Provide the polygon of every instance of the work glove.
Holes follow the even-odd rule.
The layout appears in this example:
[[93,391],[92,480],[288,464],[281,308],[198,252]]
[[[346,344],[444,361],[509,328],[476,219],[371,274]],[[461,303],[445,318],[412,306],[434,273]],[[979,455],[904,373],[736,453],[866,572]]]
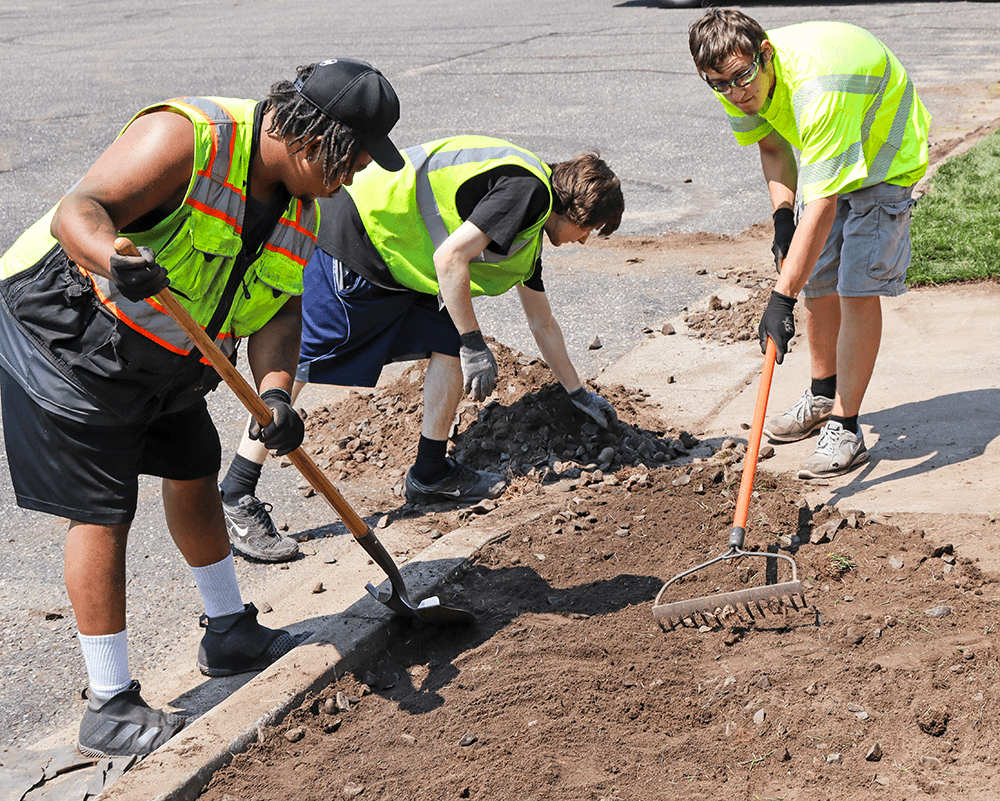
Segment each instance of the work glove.
[[119,291],[130,301],[135,302],[151,297],[169,285],[169,281],[166,270],[156,262],[155,255],[151,248],[143,246],[138,248],[140,256],[132,257],[115,254],[110,257],[110,269],[111,277]]
[[591,418],[602,428],[607,429],[618,423],[617,415],[612,405],[605,399],[597,393],[590,392],[582,386],[576,390],[568,393],[571,400],[576,407]]
[[776,270],[780,273],[782,264],[788,253],[796,227],[793,209],[783,207],[775,211],[772,216],[774,223],[774,237],[771,249],[774,256]]
[[251,420],[248,433],[251,439],[261,441],[269,451],[274,451],[276,456],[283,456],[295,450],[302,444],[304,437],[304,421],[291,405],[291,399],[288,392],[279,388],[267,389],[260,397],[270,409],[272,414],[272,422],[262,429],[256,419]]
[[761,318],[758,331],[762,353],[766,353],[767,338],[773,339],[776,347],[776,364],[781,364],[784,356],[787,352],[789,343],[795,332],[794,316],[793,311],[796,299],[782,294],[772,290],[768,303]]
[[464,383],[464,392],[477,401],[482,401],[492,393],[495,387],[498,371],[498,365],[492,353],[486,344],[480,331],[477,330],[461,335],[460,360]]

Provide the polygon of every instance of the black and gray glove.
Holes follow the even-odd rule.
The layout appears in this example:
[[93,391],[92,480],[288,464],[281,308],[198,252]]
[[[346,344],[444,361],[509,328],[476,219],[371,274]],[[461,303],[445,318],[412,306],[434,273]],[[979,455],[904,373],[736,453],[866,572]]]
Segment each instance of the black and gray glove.
[[304,423],[301,417],[291,405],[291,398],[288,392],[279,388],[267,389],[260,397],[272,411],[272,422],[262,429],[256,419],[251,421],[248,433],[251,439],[261,441],[269,451],[274,451],[276,456],[283,456],[295,450],[302,444],[304,437]]
[[796,227],[794,213],[792,209],[782,207],[776,210],[772,216],[774,223],[774,237],[771,249],[774,256],[776,270],[780,273],[782,263],[787,256]]
[[787,352],[789,343],[795,333],[794,315],[793,311],[796,299],[782,294],[772,290],[770,298],[762,316],[758,330],[762,354],[766,352],[767,339],[771,338],[776,344],[776,364],[781,364],[784,356]]
[[574,405],[593,420],[602,428],[607,429],[618,423],[617,415],[612,405],[605,399],[597,393],[590,392],[582,386],[576,390],[568,393]]
[[461,335],[460,360],[464,383],[464,392],[477,401],[482,401],[492,393],[495,387],[498,373],[498,365],[480,331],[477,330]]
[[151,297],[169,285],[169,281],[166,270],[156,262],[155,254],[151,248],[143,246],[138,248],[140,256],[124,256],[115,254],[110,257],[110,269],[111,277],[119,291],[130,301],[135,302]]

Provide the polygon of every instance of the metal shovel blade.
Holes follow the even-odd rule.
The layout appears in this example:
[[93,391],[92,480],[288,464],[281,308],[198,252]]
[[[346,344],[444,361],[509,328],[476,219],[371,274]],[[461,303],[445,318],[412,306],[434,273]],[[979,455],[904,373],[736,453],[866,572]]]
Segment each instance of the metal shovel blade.
[[385,605],[398,614],[425,622],[441,625],[448,624],[470,623],[475,621],[475,616],[470,612],[463,610],[442,606],[437,596],[428,597],[415,605],[409,598],[402,578],[395,564],[382,544],[369,527],[364,535],[356,536],[356,540],[389,577],[390,590],[376,588],[372,583],[366,584],[366,589],[376,600]]
[[385,605],[397,614],[437,625],[470,623],[475,621],[475,617],[472,613],[465,610],[443,606],[437,596],[431,596],[421,601],[415,607],[405,593],[390,583],[390,590],[377,588],[369,582],[365,588],[376,600]]

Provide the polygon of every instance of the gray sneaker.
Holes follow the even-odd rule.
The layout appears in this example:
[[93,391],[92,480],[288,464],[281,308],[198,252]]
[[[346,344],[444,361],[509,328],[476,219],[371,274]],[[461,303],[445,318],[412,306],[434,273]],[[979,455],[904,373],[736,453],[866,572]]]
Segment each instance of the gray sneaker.
[[835,400],[821,396],[814,396],[808,387],[802,397],[787,412],[768,421],[763,432],[766,437],[777,442],[793,442],[803,439],[825,423],[832,411]]
[[844,474],[859,465],[868,461],[869,455],[861,433],[856,434],[845,430],[839,422],[828,421],[820,432],[816,448],[812,456],[804,462],[797,475],[802,479],[814,479],[830,477]]
[[407,473],[405,480],[405,492],[407,500],[411,503],[426,504],[453,501],[463,502],[481,500],[485,498],[495,498],[502,494],[507,484],[506,479],[501,475],[483,471],[474,471],[448,456],[452,470],[444,479],[427,486],[412,476],[412,470]]
[[107,699],[90,698],[79,731],[78,750],[85,756],[103,758],[112,756],[135,755],[145,755],[154,751],[183,728],[187,718],[150,708],[140,695],[141,688],[138,681],[133,680],[127,689]]
[[281,562],[293,559],[299,552],[298,544],[290,538],[279,534],[270,515],[271,505],[263,502],[251,495],[243,495],[234,506],[223,502],[223,512],[230,541],[234,550],[246,556],[259,560],[270,562]]

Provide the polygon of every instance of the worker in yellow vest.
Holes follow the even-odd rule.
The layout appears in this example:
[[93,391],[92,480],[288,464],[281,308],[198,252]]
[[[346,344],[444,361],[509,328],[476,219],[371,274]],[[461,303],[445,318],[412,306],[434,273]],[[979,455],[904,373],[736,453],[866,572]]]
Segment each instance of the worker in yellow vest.
[[[759,23],[735,9],[710,9],[689,27],[689,45],[697,70],[722,103],[739,145],[757,144],[773,210],[775,233],[772,249],[780,272],[759,327],[762,351],[768,338],[774,339],[780,365],[795,330],[793,308],[800,291],[805,295],[806,327],[811,354],[811,384],[791,410],[767,422],[763,432],[775,442],[796,442],[821,427],[815,451],[800,467],[799,478],[823,478],[842,474],[867,461],[868,453],[858,421],[862,401],[872,375],[881,338],[881,297],[895,297],[906,291],[904,280],[910,260],[911,189],[927,170],[929,116],[903,66],[882,42],[863,28],[840,22],[805,22],[765,32]],[[797,223],[794,212],[797,189],[801,189],[802,211]]]
[[[551,165],[511,142],[484,136],[455,136],[404,150],[404,166],[398,173],[370,167],[342,194],[321,203],[322,221],[316,251],[305,272],[302,346],[295,390],[307,382],[373,387],[388,362],[429,358],[424,385],[424,413],[415,461],[405,478],[405,498],[415,504],[495,498],[507,486],[503,476],[487,471],[474,471],[447,455],[448,434],[463,394],[481,402],[494,391],[498,366],[481,332],[471,299],[480,295],[499,295],[515,287],[540,353],[584,417],[605,429],[618,421],[608,400],[585,388],[574,367],[544,290],[541,266],[543,233],[552,246],[585,241],[594,230],[608,235],[619,227],[624,205],[619,179],[595,152]],[[279,542],[268,508],[255,494],[267,450],[245,438],[221,486],[233,547],[248,553],[247,541],[254,537],[258,550],[268,550],[267,541]]]
[[[91,756],[142,755],[155,750],[184,726],[185,718],[148,707],[128,668],[124,554],[136,509],[139,474],[160,476],[168,531],[191,570],[205,606],[197,665],[206,676],[221,676],[262,669],[292,649],[303,637],[259,625],[255,607],[242,601],[217,487],[222,445],[203,396],[218,384],[218,376],[154,296],[168,286],[197,322],[234,359],[239,338],[248,338],[247,356],[262,398],[273,411],[273,423],[250,433],[281,454],[297,448],[305,427],[289,401],[301,333],[302,269],[313,253],[318,222],[317,198],[333,195],[373,159],[394,170],[403,162],[387,135],[399,117],[398,100],[387,80],[366,62],[333,59],[301,69],[294,80],[275,83],[266,102],[210,97],[179,98],[142,109],[67,195],[0,258],[0,396],[7,453],[18,506],[68,518],[64,579],[74,611],[89,679],[89,702],[80,727],[78,748]],[[140,256],[118,256],[113,245],[120,234],[131,238]]]

